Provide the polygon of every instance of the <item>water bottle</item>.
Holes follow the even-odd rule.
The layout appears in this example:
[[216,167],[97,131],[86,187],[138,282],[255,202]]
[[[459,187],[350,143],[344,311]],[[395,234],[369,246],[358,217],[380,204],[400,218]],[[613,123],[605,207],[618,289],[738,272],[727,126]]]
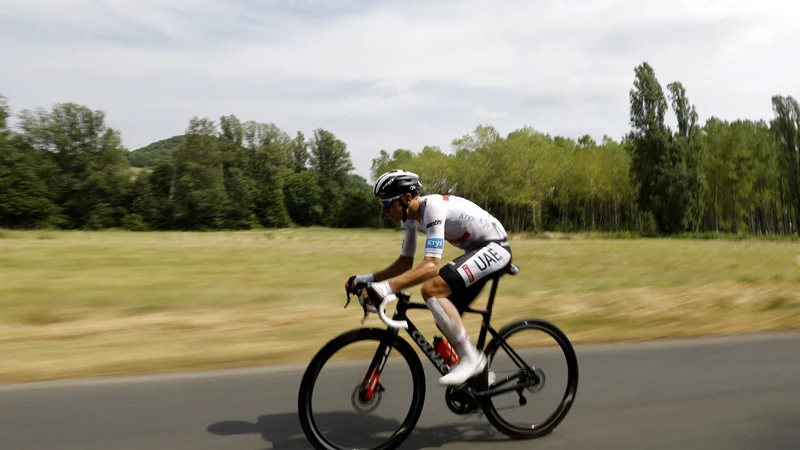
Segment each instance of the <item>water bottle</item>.
[[443,337],[435,336],[433,342],[435,348],[440,355],[448,365],[452,366],[456,364],[459,360],[458,356],[452,347],[447,340]]

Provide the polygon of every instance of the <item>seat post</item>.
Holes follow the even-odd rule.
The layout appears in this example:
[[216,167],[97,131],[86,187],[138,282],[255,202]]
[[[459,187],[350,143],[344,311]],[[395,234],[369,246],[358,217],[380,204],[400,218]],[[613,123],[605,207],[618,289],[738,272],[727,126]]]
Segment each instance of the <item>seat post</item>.
[[500,278],[503,274],[500,274],[492,278],[492,285],[489,298],[487,305],[487,312],[491,313],[495,296],[496,294],[497,288]]

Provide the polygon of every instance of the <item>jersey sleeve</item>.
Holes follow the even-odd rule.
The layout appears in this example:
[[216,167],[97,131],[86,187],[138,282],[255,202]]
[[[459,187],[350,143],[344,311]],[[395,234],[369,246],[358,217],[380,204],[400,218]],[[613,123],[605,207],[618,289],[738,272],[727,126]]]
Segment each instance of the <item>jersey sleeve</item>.
[[429,256],[434,257],[441,258],[443,253],[445,240],[444,237],[445,223],[447,212],[438,202],[432,201],[428,201],[425,210],[423,220],[426,232],[426,237],[424,253],[425,258]]
[[406,222],[402,224],[404,236],[403,234],[403,242],[402,240],[400,255],[403,256],[409,256],[414,257],[416,250],[416,231],[410,223]]

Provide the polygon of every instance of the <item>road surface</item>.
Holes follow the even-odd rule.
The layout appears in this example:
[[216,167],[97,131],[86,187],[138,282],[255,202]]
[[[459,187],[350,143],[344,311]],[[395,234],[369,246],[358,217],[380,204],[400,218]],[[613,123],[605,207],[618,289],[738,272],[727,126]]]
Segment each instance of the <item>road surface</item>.
[[[414,435],[401,448],[433,448],[511,450],[521,449],[664,450],[687,449],[718,450],[800,450],[800,332],[719,339],[578,347],[580,382],[575,406],[553,435],[532,441],[511,441],[493,431],[482,416],[461,417],[447,411],[431,365],[424,360],[428,383],[425,409]],[[196,449],[297,450],[310,448],[301,431],[296,412],[297,389],[304,366],[295,366],[180,375],[39,383],[0,387],[0,449],[120,450],[138,449]],[[345,431],[353,416],[331,415]]]

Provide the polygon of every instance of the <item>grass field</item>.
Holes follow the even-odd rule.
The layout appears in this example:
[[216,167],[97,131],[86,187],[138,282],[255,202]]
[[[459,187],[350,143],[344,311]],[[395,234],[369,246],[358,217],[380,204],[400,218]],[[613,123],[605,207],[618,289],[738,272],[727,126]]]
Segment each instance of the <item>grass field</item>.
[[[151,233],[107,232],[0,231],[0,383],[76,377],[229,367],[281,362],[306,363],[316,350],[337,333],[361,325],[361,309],[354,300],[346,310],[343,284],[348,276],[382,268],[398,255],[401,233],[385,230],[299,229],[220,233]],[[577,343],[750,332],[800,327],[800,243],[790,241],[639,239],[609,240],[575,239],[529,239],[513,238],[514,257],[522,272],[501,281],[492,322],[497,326],[516,317],[538,316],[555,322]],[[430,313],[421,309],[410,316],[424,333],[435,333]],[[479,327],[478,317],[467,316],[466,324],[474,331]],[[374,314],[363,326],[384,326]],[[448,245],[444,256],[451,259],[459,252]],[[484,306],[488,292],[487,288],[474,305]],[[415,286],[412,299],[421,300]]]

